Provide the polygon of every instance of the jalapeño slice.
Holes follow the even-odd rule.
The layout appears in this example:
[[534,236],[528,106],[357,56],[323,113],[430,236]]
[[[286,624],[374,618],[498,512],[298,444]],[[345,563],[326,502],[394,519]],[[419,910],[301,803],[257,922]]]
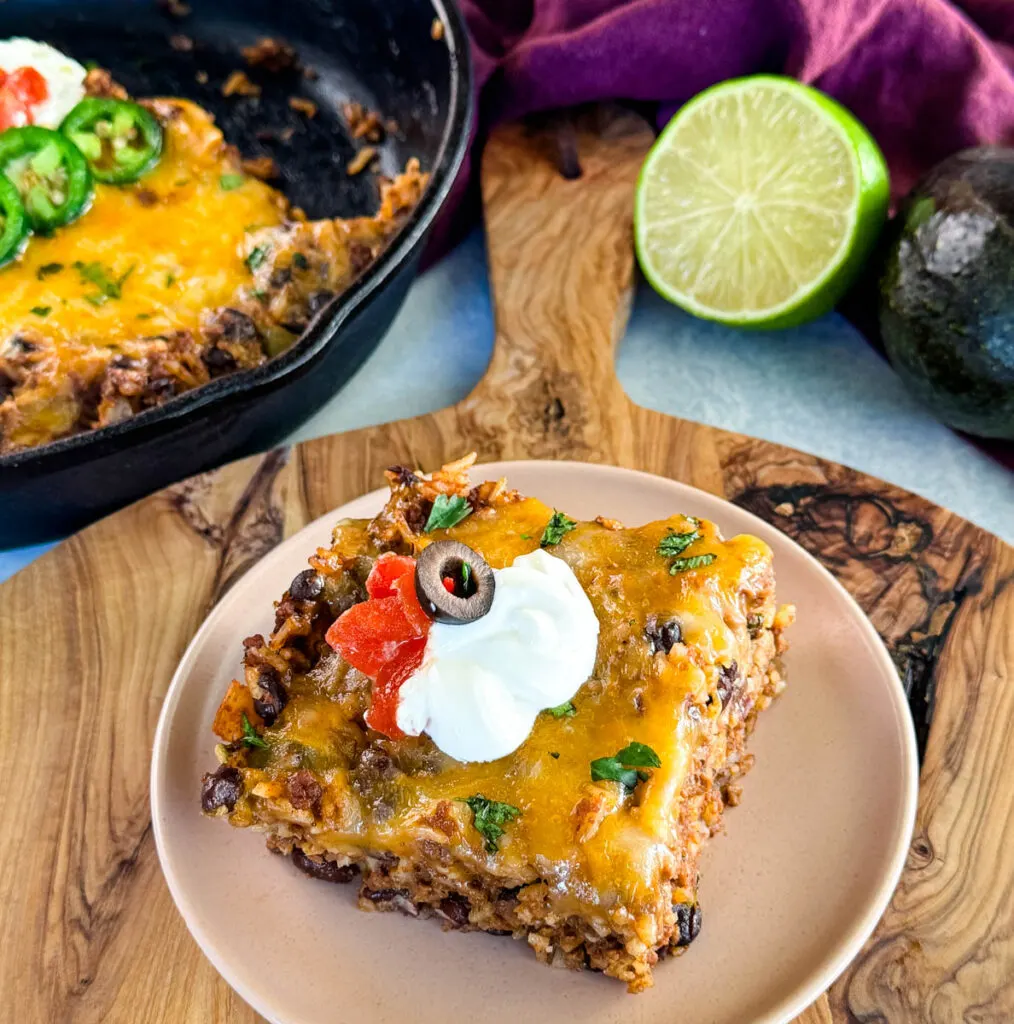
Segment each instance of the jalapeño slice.
[[0,134],[0,172],[13,183],[19,193],[31,227],[37,231],[47,233],[76,219],[88,207],[92,194],[91,176],[85,158],[76,147],[58,132],[36,126],[14,127]]
[[29,226],[20,194],[14,184],[5,176],[0,173],[0,266],[4,265],[16,257],[22,248]]
[[93,175],[100,182],[111,184],[127,184],[135,181],[154,166],[161,154],[163,141],[162,130],[158,121],[149,111],[135,103],[108,98],[88,97],[74,107],[61,124],[60,131],[83,152]]

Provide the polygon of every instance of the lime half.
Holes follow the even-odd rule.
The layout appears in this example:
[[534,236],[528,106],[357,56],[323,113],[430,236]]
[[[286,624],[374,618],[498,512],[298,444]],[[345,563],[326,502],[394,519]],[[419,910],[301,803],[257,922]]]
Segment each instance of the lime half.
[[678,111],[652,148],[640,173],[635,200],[635,239],[639,261],[646,278],[661,295],[697,316],[737,326],[771,328],[797,325],[829,311],[852,282],[872,248],[886,217],[890,181],[884,158],[869,132],[844,108],[820,92],[794,80],[776,76],[755,76],[724,82],[699,94]]

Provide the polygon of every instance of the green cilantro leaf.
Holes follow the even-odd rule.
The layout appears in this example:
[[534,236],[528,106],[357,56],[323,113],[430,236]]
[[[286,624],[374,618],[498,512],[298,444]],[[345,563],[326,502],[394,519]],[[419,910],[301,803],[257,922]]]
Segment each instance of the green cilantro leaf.
[[504,826],[519,816],[521,812],[519,808],[509,804],[492,800],[478,794],[462,800],[472,809],[474,827],[485,838],[485,850],[490,853],[497,853],[499,840],[505,833]]
[[167,273],[165,279],[165,287],[168,288],[172,287],[175,283],[177,279],[173,273]]
[[443,494],[439,494],[433,504],[431,511],[424,528],[424,532],[431,532],[436,529],[448,529],[456,525],[466,518],[473,511],[467,499],[460,496],[449,497]]
[[521,535],[520,533],[520,539],[524,540],[528,540],[531,539],[531,535],[526,533],[522,533]]
[[301,270],[306,270],[309,266],[309,262],[306,256],[300,252],[296,252],[292,258],[292,265]]
[[555,509],[544,531],[540,543],[542,547],[559,544],[565,534],[576,528],[576,522]]
[[231,173],[220,175],[220,188],[225,191],[230,191],[242,186],[245,180],[244,176],[240,174]]
[[595,781],[615,781],[620,783],[627,792],[632,792],[639,781],[644,782],[650,777],[648,773],[639,769],[661,767],[661,761],[656,752],[647,745],[634,741],[611,757],[604,757],[593,760],[590,765],[591,779]]
[[555,718],[572,717],[576,716],[576,709],[572,701],[568,701],[556,707],[546,709],[549,714]]
[[638,773],[632,769],[624,769],[615,756],[595,759],[590,762],[591,780],[596,781],[617,781],[628,791],[633,791],[638,781]]
[[680,534],[670,529],[665,537],[660,540],[657,549],[658,554],[665,557],[671,557],[678,556],[691,545],[700,538],[700,532],[696,530]]
[[122,292],[122,286],[135,268],[136,264],[131,265],[119,278],[113,278],[110,272],[99,262],[85,263],[81,261],[75,261],[72,265],[78,272],[83,283],[93,284],[99,289],[98,293],[85,295],[84,298],[92,304],[98,306],[103,305],[108,299],[120,299]]
[[467,562],[463,562],[461,569],[461,579],[463,591],[467,594],[469,591],[471,579],[472,571],[470,564]]
[[655,751],[650,747],[637,741],[633,741],[617,753],[616,757],[623,766],[634,767],[656,768],[661,767],[661,760]]
[[717,556],[711,553],[681,558],[676,558],[670,566],[669,571],[670,575],[676,575],[677,573],[702,567],[709,565],[715,561]]
[[51,306],[36,306],[31,308],[31,313],[40,317],[45,317],[51,312],[52,308]]
[[39,267],[36,273],[37,279],[41,281],[47,277],[60,272],[64,267],[63,263],[56,262],[52,262]]
[[249,747],[254,747],[267,749],[268,745],[256,731],[244,711],[242,718],[242,725],[244,734],[242,742]]
[[269,246],[265,245],[259,245],[252,250],[245,259],[246,266],[252,271],[256,270],[264,261],[269,251]]

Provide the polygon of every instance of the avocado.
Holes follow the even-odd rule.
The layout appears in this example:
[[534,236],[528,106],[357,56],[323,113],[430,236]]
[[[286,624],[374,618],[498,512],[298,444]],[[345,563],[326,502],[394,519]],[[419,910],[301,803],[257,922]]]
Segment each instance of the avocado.
[[880,329],[888,357],[909,388],[947,425],[983,437],[1014,439],[1014,148],[982,147],[963,151],[943,161],[918,182],[898,213],[899,232],[889,251],[880,287]]

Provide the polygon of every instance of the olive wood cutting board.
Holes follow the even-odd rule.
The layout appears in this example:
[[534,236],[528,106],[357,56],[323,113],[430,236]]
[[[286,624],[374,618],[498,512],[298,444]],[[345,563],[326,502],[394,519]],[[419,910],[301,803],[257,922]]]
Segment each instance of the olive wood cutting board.
[[337,506],[382,484],[382,470],[393,463],[430,468],[476,449],[481,461],[531,458],[600,461],[671,477],[723,496],[768,520],[813,553],[859,601],[890,649],[909,694],[924,757],[917,825],[901,882],[873,937],[837,983],[798,1019],[805,1022],[982,1022],[1014,1019],[1014,549],[943,508],[857,471],[786,448],[646,410],[627,399],[614,374],[614,348],[627,320],[634,274],[631,234],[633,183],[653,134],[634,114],[597,109],[553,128],[504,126],[487,143],[482,176],[496,327],[495,352],[485,377],[469,398],[435,414],[319,439],[244,460],[169,488],[82,531],[0,586],[0,771],[7,780],[0,793],[0,1005],[20,1023],[204,1024],[259,1021],[201,954],[173,905],[157,864],[148,800],[150,750],[158,713],[176,663],[205,615],[233,582],[284,537]]

